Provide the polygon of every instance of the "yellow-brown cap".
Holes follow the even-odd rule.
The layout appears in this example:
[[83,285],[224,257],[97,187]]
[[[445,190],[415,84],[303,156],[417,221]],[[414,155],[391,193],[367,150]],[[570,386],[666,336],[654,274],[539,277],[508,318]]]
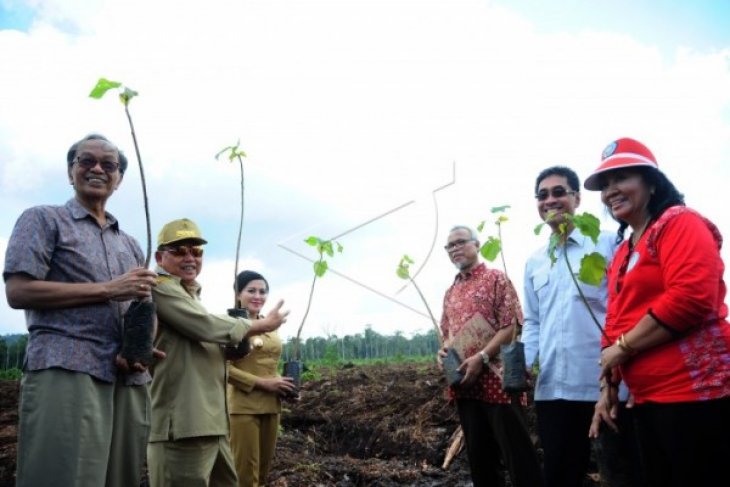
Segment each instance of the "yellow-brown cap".
[[208,243],[202,236],[199,228],[191,219],[184,218],[182,219],[174,220],[164,225],[158,236],[157,242],[158,248],[164,246],[181,241],[189,241],[195,245],[200,245]]

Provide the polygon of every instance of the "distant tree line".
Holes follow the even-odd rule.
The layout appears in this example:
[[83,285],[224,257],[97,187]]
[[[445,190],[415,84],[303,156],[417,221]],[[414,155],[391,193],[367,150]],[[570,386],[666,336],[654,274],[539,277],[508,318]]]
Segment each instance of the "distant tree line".
[[24,360],[28,336],[27,334],[23,335],[7,335],[0,338],[0,370],[19,369],[21,368]]
[[[373,330],[371,325],[367,325],[363,333],[339,337],[335,335],[324,337],[311,337],[301,342],[300,348],[301,360],[306,361],[324,360],[339,361],[394,358],[402,357],[435,356],[439,348],[439,340],[434,329],[424,334],[416,334],[408,339],[400,330],[391,335],[382,335]],[[291,337],[283,346],[283,360],[289,360],[293,353],[295,338]]]
[[[338,361],[435,356],[439,347],[439,340],[434,329],[422,334],[416,334],[408,338],[400,330],[391,335],[383,335],[373,330],[371,325],[367,325],[363,333],[339,337],[335,334],[325,337],[310,337],[302,342],[300,351],[302,360],[307,361],[327,360]],[[22,368],[27,343],[28,335],[7,335],[0,338],[0,370],[18,369]],[[295,338],[291,337],[283,346],[283,359],[288,361],[292,354]]]

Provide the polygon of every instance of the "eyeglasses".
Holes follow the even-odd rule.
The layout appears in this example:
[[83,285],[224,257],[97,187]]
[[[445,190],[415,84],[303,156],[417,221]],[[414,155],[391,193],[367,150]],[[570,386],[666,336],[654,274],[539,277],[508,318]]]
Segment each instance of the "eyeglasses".
[[176,257],[184,257],[189,254],[194,257],[198,258],[203,256],[204,249],[199,246],[177,246],[173,247],[165,247],[160,250],[168,252],[172,255]]
[[100,161],[92,157],[85,156],[83,157],[78,157],[74,160],[81,167],[85,169],[90,169],[94,168],[98,163],[104,172],[108,173],[112,173],[118,170],[120,166],[119,163],[112,161],[108,160],[104,160]]
[[450,242],[446,245],[445,244],[444,249],[448,252],[461,248],[468,243],[474,241],[473,239],[457,239],[457,240]]
[[551,190],[546,189],[540,190],[534,197],[539,201],[543,201],[547,200],[550,195],[554,198],[560,198],[564,197],[568,195],[572,195],[576,194],[576,191],[568,190],[560,185],[555,187],[550,189]]

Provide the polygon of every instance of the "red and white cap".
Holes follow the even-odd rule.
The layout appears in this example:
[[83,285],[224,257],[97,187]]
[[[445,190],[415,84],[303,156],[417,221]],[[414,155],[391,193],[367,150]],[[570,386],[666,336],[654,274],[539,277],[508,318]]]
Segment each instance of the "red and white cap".
[[584,185],[585,189],[590,190],[600,190],[600,183],[601,175],[609,171],[620,169],[635,167],[651,167],[658,170],[658,164],[652,152],[644,145],[639,141],[629,138],[621,138],[609,144],[604,150],[602,154],[602,161],[598,168],[585,180]]

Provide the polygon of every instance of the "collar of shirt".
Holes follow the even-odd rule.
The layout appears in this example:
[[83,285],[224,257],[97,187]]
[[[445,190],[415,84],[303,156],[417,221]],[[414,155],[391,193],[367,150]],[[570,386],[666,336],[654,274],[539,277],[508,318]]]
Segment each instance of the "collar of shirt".
[[188,285],[182,284],[180,277],[169,273],[160,266],[156,266],[155,271],[159,276],[165,276],[176,281],[182,287],[190,294],[195,297],[200,298],[202,290],[202,286],[198,282],[194,280]]
[[462,272],[457,273],[454,279],[454,284],[464,281],[468,280],[475,276],[480,276],[486,272],[486,266],[484,262],[480,262],[470,270],[466,272],[462,273]]
[[[578,245],[580,247],[584,246],[585,242],[589,237],[582,234],[578,228],[574,228],[568,236],[567,240],[568,244]],[[550,247],[548,244],[545,248],[545,253],[548,254],[550,253]],[[559,243],[556,248],[563,247]]]
[[[91,218],[96,220],[87,209],[82,206],[75,198],[71,198],[66,204],[66,205],[74,219],[79,220],[87,218]],[[112,228],[116,231],[118,231],[118,221],[112,214],[105,212],[107,221],[106,226]]]

